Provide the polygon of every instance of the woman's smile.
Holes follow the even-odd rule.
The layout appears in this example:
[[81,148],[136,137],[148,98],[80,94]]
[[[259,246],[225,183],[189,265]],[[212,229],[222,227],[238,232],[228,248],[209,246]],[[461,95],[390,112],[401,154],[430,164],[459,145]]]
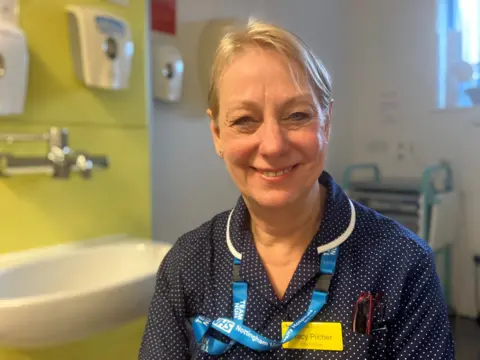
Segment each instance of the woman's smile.
[[278,182],[289,178],[294,175],[294,173],[298,166],[298,164],[294,165],[276,168],[259,168],[251,167],[261,179],[268,182]]

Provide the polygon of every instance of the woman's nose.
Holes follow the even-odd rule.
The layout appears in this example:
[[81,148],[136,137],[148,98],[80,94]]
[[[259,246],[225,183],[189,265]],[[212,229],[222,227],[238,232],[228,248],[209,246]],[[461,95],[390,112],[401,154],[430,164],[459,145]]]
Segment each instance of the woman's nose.
[[287,135],[284,130],[276,119],[269,119],[264,121],[258,133],[259,137],[259,154],[266,156],[276,156],[284,154],[288,148],[288,142]]

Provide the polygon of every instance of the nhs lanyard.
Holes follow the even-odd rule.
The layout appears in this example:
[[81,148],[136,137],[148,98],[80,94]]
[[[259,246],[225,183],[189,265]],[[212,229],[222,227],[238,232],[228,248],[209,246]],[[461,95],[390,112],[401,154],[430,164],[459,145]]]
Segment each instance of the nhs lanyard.
[[[241,260],[237,258],[234,259],[233,270],[233,282],[232,286],[233,294],[233,319],[222,317],[214,320],[201,316],[194,317],[192,321],[192,326],[196,342],[200,345],[202,350],[212,355],[221,355],[230,349],[236,342],[257,351],[266,351],[280,347],[285,343],[291,340],[318,314],[326,303],[331,280],[334,273],[338,254],[338,246],[323,253],[321,257],[320,268],[320,274],[316,282],[309,308],[302,316],[292,323],[280,341],[269,339],[243,324],[246,310],[247,300],[248,284],[240,278],[240,272]],[[229,343],[225,343],[212,337],[206,335],[209,328],[213,328],[230,339]]]

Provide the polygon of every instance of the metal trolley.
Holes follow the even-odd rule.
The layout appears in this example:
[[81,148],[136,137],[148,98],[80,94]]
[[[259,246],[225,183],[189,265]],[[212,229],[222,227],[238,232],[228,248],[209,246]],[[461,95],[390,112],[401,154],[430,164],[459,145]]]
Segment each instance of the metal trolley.
[[[453,191],[452,170],[446,162],[426,167],[419,178],[384,178],[377,164],[362,163],[349,165],[345,170],[343,188],[352,199],[400,223],[426,241],[435,253],[437,263],[443,259],[443,274],[440,276],[445,296],[450,312],[453,312],[451,304],[451,259],[452,245],[456,236],[457,214],[458,201],[457,194]],[[358,175],[368,173],[369,177],[358,179]]]

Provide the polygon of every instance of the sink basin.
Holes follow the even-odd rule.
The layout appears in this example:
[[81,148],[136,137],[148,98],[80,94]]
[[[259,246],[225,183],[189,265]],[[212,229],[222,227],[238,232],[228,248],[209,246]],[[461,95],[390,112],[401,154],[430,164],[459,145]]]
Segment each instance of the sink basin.
[[20,264],[10,265],[0,271],[0,347],[23,348],[34,348],[49,347],[87,338],[97,333],[120,326],[147,314],[148,306],[154,291],[156,273],[161,262],[172,245],[166,243],[146,242],[120,242],[81,248],[68,248],[56,254],[32,259]]

